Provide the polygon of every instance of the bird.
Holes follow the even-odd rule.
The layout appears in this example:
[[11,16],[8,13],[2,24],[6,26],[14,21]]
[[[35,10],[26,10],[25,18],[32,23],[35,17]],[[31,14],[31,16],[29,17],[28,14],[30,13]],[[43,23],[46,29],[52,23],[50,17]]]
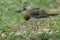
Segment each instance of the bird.
[[22,11],[23,16],[26,21],[27,21],[32,18],[41,19],[42,18],[46,18],[51,16],[55,16],[59,14],[47,14],[47,12],[43,9],[30,7],[31,6],[25,6],[20,10],[17,12],[21,12]]

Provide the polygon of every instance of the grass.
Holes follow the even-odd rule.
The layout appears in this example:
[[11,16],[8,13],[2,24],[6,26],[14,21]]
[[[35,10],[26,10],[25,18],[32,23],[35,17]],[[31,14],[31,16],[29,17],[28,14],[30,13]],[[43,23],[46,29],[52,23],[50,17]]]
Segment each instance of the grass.
[[[22,8],[21,7],[24,5],[25,5],[26,2],[27,2],[27,4],[28,4],[34,7],[39,7],[39,8],[57,8],[60,7],[60,5],[59,5],[60,3],[59,2],[60,0],[57,1],[55,2],[51,0],[0,0],[0,34],[1,36],[0,36],[0,40],[45,40],[44,38],[46,37],[46,40],[60,40],[60,16],[58,15],[58,16],[44,19],[44,20],[42,19],[41,21],[38,21],[37,23],[32,23],[32,22],[26,21],[24,19],[21,13],[17,13],[16,11]],[[58,12],[59,15],[59,12]],[[49,35],[47,36],[47,35]],[[50,36],[48,37],[48,36]],[[37,25],[36,25],[37,24]],[[38,28],[37,27],[38,27]],[[36,29],[37,28],[37,29]],[[41,34],[42,34],[42,35]],[[46,34],[46,35],[45,35]]]

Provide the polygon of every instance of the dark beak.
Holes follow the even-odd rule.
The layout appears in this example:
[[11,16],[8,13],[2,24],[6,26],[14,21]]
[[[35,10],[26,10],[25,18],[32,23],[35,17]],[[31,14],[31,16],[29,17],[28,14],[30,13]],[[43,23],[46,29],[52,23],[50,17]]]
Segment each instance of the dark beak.
[[17,13],[23,12],[22,11],[22,10],[18,10]]

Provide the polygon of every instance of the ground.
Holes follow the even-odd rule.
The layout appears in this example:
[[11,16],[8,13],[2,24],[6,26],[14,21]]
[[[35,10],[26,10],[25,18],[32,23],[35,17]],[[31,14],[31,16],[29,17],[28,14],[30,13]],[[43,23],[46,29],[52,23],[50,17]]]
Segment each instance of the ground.
[[[60,0],[54,0],[56,1],[52,0],[28,0],[30,1],[26,0],[0,0],[0,33],[1,37],[0,35],[0,40],[42,40],[42,39],[46,40],[44,39],[49,40],[60,40],[60,13],[59,10],[60,12],[60,7],[59,3],[60,5]],[[38,7],[44,9],[46,9],[47,13],[55,13],[59,14],[59,15],[58,15],[54,17],[46,18],[39,21],[35,23],[34,22],[26,21],[24,19],[22,15],[22,13],[17,13],[17,10],[21,9],[24,4],[25,6],[26,1],[28,3],[26,4],[33,6],[34,7]]]

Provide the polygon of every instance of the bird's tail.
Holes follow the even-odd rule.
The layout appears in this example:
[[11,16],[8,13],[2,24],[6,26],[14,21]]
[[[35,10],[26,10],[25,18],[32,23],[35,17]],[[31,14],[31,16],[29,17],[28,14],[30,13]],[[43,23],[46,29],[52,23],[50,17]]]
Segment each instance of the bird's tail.
[[59,14],[47,14],[47,16],[57,16]]

